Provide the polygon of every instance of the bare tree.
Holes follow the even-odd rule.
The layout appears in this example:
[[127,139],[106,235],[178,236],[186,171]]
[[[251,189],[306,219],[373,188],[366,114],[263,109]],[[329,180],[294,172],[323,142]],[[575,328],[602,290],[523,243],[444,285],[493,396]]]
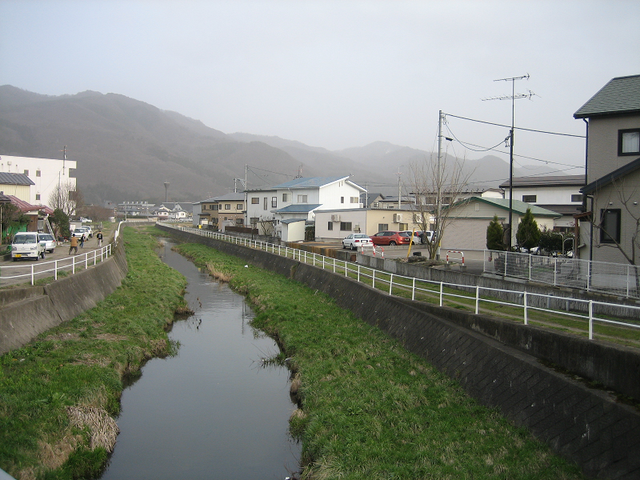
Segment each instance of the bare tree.
[[412,182],[411,186],[416,199],[415,208],[415,222],[424,231],[433,231],[434,235],[425,239],[430,258],[439,258],[440,243],[447,227],[453,219],[451,216],[452,210],[448,207],[455,202],[463,201],[471,173],[463,174],[464,160],[460,161],[456,158],[451,159],[447,154],[438,160],[432,157],[427,161],[411,164]]
[[49,206],[53,209],[61,209],[67,216],[71,217],[75,215],[77,210],[82,205],[82,196],[72,181],[68,181],[63,183],[58,184],[51,193],[49,197]]
[[607,231],[605,227],[605,216],[607,209],[603,208],[600,215],[592,211],[592,219],[595,229],[601,231],[606,235],[608,242],[604,243],[599,243],[595,248],[617,248],[630,265],[637,266],[637,261],[640,256],[640,213],[634,202],[637,202],[638,195],[640,192],[640,186],[636,182],[628,181],[624,179],[613,180],[611,184],[611,192],[609,196],[598,200],[599,204],[608,205],[610,200],[617,199],[622,205],[627,214],[626,218],[630,220],[630,225],[625,231],[630,233],[630,243],[625,246],[620,241],[616,233]]

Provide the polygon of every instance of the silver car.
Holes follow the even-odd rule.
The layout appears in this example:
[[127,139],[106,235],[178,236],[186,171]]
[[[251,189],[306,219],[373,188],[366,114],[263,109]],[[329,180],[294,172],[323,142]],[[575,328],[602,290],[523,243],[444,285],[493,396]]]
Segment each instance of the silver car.
[[52,234],[41,233],[39,237],[41,241],[45,241],[45,250],[49,253],[53,253],[57,244]]
[[342,240],[342,244],[343,248],[349,248],[352,250],[357,250],[358,247],[367,246],[372,246],[373,244],[369,236],[365,234],[359,233],[355,233],[349,235]]

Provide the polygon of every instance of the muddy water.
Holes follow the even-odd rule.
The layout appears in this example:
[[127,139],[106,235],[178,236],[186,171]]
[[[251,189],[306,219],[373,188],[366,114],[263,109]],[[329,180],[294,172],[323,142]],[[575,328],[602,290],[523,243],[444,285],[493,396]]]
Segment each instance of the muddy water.
[[260,359],[276,355],[279,347],[271,340],[248,325],[253,315],[242,297],[198,270],[192,263],[170,250],[168,243],[160,251],[163,261],[186,276],[189,283],[185,297],[195,314],[189,318],[175,323],[170,334],[172,340],[181,343],[176,357],[150,360],[143,368],[141,377],[123,392],[121,414],[117,421],[121,431],[109,465],[101,478],[105,480],[142,479],[209,479],[244,480],[283,479],[297,469],[301,447],[288,436],[288,419],[295,407],[289,399],[289,374],[285,368],[275,366],[263,367]]

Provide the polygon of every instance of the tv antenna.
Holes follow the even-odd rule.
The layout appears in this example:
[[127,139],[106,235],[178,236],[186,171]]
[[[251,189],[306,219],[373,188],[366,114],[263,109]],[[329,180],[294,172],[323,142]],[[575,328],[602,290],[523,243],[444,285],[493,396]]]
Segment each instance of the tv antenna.
[[483,99],[483,101],[498,100],[511,100],[511,128],[508,138],[509,142],[510,154],[509,193],[509,212],[507,244],[508,249],[510,252],[512,245],[512,240],[513,192],[513,156],[514,140],[515,118],[515,100],[518,99],[527,98],[531,99],[535,94],[530,90],[526,93],[515,94],[515,82],[518,80],[528,80],[530,76],[528,73],[523,76],[508,77],[494,80],[494,82],[505,81],[511,82],[512,86],[512,91],[511,95],[505,95]]

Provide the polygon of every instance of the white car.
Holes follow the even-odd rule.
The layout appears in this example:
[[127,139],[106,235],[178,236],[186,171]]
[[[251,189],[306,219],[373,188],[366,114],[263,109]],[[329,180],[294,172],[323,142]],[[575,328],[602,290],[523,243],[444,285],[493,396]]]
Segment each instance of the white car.
[[342,240],[342,244],[343,248],[349,248],[352,250],[357,250],[358,247],[367,246],[372,246],[373,244],[370,237],[368,235],[360,233],[355,233],[349,235]]
[[11,247],[11,256],[13,261],[17,261],[19,259],[31,258],[37,261],[41,258],[45,258],[45,241],[40,238],[40,234],[33,232],[19,232],[15,234]]
[[45,250],[49,253],[53,253],[57,244],[52,234],[41,233],[39,236],[41,241],[45,241]]

